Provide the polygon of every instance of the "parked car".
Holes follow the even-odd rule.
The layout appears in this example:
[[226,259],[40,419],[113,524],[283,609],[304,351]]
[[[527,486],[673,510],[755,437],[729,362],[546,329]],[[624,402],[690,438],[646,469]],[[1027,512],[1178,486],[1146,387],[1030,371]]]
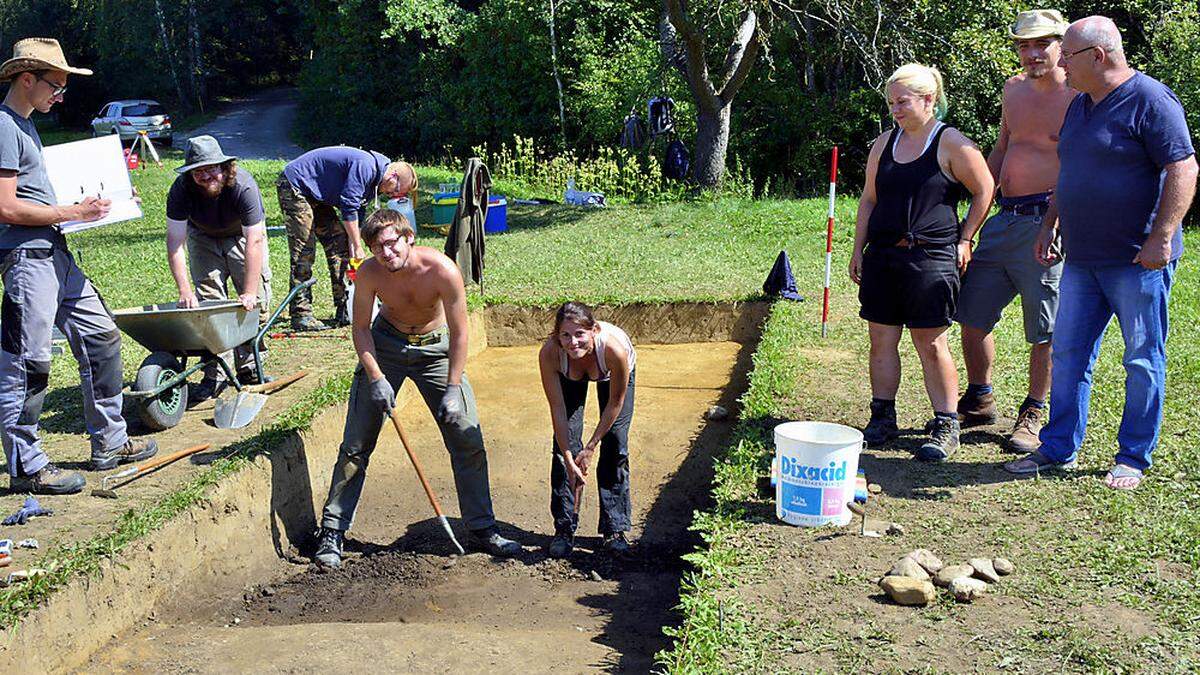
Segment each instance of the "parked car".
[[109,134],[118,134],[123,141],[133,140],[139,131],[145,131],[151,140],[164,140],[169,143],[172,136],[171,120],[165,108],[155,100],[139,100],[121,100],[107,103],[92,121],[93,135],[97,137]]

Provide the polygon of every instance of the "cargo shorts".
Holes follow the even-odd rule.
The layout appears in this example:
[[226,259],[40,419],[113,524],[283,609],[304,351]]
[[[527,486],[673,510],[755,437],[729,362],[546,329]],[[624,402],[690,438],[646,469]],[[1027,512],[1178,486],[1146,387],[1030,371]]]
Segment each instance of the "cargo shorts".
[[963,278],[955,320],[964,325],[991,332],[999,321],[1003,311],[1018,294],[1021,299],[1025,338],[1029,344],[1043,344],[1051,341],[1059,299],[1059,284],[1062,273],[1062,261],[1047,268],[1034,258],[1035,241],[1042,224],[1042,216],[1017,214],[1010,211],[1002,211],[987,220],[981,230],[980,241]]

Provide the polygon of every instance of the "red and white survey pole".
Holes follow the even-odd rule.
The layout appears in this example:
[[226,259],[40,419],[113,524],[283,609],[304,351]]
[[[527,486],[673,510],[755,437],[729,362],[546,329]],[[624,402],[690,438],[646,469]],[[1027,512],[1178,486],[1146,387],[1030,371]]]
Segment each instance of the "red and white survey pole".
[[832,152],[829,192],[829,203],[827,225],[826,255],[825,264],[823,306],[821,324],[821,337],[826,337],[829,310],[832,252],[836,189],[838,154],[838,148],[834,145]]

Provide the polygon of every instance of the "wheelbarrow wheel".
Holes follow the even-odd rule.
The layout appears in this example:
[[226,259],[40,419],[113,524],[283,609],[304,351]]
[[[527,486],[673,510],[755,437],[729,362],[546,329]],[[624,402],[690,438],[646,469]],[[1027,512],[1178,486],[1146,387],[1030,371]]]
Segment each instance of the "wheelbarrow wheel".
[[[180,422],[187,407],[188,391],[187,381],[184,381],[172,388],[164,391],[156,397],[149,397],[138,401],[138,411],[140,419],[147,428],[158,431],[172,428]],[[135,382],[135,389],[141,391],[150,390],[175,377],[183,370],[175,356],[165,352],[154,352],[144,360],[138,370]]]

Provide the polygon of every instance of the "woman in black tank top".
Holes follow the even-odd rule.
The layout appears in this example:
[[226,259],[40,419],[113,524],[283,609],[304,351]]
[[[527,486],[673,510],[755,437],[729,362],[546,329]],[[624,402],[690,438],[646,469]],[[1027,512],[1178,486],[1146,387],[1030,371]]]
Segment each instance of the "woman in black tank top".
[[[938,121],[945,107],[941,76],[935,69],[914,63],[899,68],[888,81],[886,93],[896,128],[876,139],[868,159],[867,179],[859,205],[850,277],[859,286],[860,316],[868,321],[871,342],[870,375],[872,388],[871,419],[863,431],[867,445],[881,445],[898,435],[895,401],[900,375],[899,341],[906,325],[919,356],[935,418],[926,427],[931,437],[915,452],[920,460],[945,461],[958,447],[959,424],[955,408],[958,395],[957,374],[945,335],[955,313],[960,275],[970,261],[972,239],[986,216],[994,190],[994,181],[980,150],[962,134]],[[972,204],[960,227],[957,209],[959,202],[969,195]]]

